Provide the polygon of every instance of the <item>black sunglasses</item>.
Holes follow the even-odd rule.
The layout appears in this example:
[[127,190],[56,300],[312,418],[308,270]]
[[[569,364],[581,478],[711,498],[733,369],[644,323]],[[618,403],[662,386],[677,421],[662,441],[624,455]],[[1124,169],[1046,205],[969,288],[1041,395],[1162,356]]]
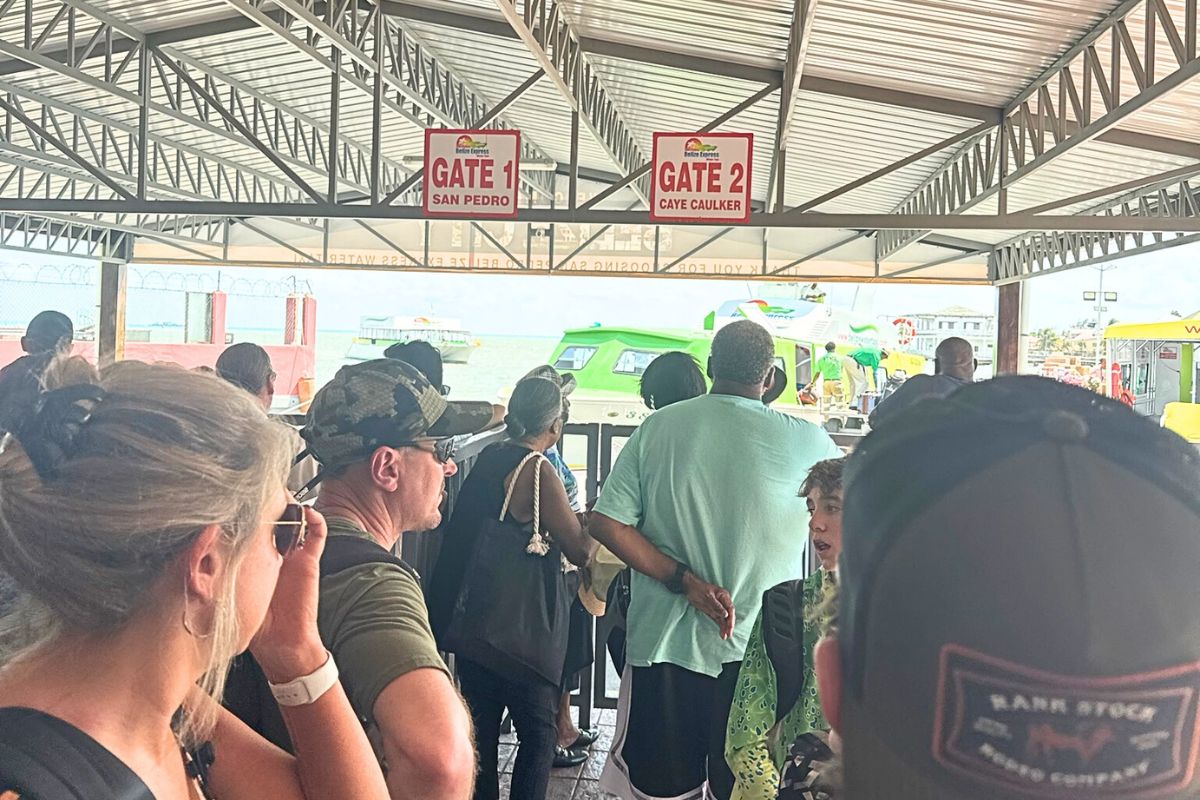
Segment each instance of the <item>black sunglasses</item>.
[[279,519],[274,523],[273,532],[275,546],[280,555],[286,557],[296,550],[304,547],[307,533],[307,520],[304,507],[298,503],[290,502]]
[[447,464],[454,461],[459,441],[458,437],[436,439],[428,439],[405,442],[395,446],[400,447],[410,447],[432,453],[441,464]]

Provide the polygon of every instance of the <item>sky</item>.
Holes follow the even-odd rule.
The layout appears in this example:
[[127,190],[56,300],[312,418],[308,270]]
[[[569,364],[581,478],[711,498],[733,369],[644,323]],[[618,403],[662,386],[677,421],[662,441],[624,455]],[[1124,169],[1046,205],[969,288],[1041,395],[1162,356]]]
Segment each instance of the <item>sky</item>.
[[[361,315],[431,315],[456,318],[475,334],[558,337],[565,328],[597,324],[698,329],[707,313],[728,299],[767,295],[764,285],[722,280],[569,277],[234,268],[238,277],[261,285],[295,279],[308,282],[318,300],[319,328],[326,330],[355,330]],[[1117,262],[1118,268],[1105,274],[1105,291],[1118,291],[1119,298],[1103,316],[1129,322],[1167,319],[1173,310],[1185,315],[1200,311],[1200,245],[1187,245]],[[984,286],[872,285],[824,284],[830,302],[871,316],[915,314],[957,305],[995,313],[996,289]],[[1083,291],[1096,289],[1100,274],[1095,269],[1083,268],[1029,280],[1026,331],[1049,327],[1062,329],[1095,315],[1094,304],[1083,300]],[[5,292],[2,276],[45,264],[68,268],[88,262],[0,251],[0,293]],[[216,270],[202,267],[177,269],[137,265],[133,269],[156,280],[214,282]],[[59,287],[49,287],[22,301],[22,307],[53,307]],[[230,327],[255,327],[258,321],[249,305],[240,320],[232,302]],[[153,315],[153,304],[141,303],[131,316]],[[149,320],[130,319],[133,324],[146,324]]]

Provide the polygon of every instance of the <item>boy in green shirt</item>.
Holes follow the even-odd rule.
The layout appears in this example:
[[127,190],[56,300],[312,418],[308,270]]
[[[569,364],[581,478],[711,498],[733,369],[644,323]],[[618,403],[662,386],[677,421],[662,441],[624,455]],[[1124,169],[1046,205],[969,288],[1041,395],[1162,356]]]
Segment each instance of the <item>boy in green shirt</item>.
[[737,681],[726,734],[725,756],[736,780],[731,800],[776,800],[781,767],[791,743],[804,733],[830,729],[821,711],[813,665],[813,650],[820,637],[820,627],[813,617],[834,577],[841,548],[843,458],[815,463],[801,489],[810,513],[809,536],[822,568],[805,579],[785,582],[765,592],[762,610],[754,626]]

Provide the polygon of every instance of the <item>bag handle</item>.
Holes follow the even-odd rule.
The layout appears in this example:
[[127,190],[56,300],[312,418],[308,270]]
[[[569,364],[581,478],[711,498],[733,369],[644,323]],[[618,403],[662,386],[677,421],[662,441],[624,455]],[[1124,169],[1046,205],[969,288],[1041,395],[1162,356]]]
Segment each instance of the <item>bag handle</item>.
[[530,452],[520,463],[513,474],[513,478],[508,487],[505,499],[499,517],[499,521],[503,522],[507,516],[516,484],[525,466],[531,461],[538,462],[534,473],[532,534],[526,549],[527,553],[544,556],[549,552],[549,539],[542,534],[540,524],[540,504],[541,462],[546,460],[544,454],[537,452]]

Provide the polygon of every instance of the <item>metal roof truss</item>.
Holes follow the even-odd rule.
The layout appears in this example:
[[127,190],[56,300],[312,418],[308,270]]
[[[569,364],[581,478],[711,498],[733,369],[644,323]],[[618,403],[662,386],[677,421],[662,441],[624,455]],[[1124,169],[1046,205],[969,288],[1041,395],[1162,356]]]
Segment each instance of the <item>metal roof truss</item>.
[[[771,228],[837,228],[847,233],[772,271],[779,274],[865,237],[874,237],[876,276],[892,278],[967,257],[989,255],[989,279],[1003,282],[1200,239],[1199,165],[1182,166],[1020,209],[1008,208],[1011,187],[1092,140],[1200,160],[1200,141],[1180,141],[1118,126],[1199,76],[1197,0],[1123,0],[1002,109],[925,97],[805,74],[806,52],[821,10],[818,0],[795,0],[781,69],[769,70],[583,36],[560,0],[494,0],[502,20],[385,0],[224,0],[232,16],[150,33],[105,11],[102,0],[0,0],[0,54],[11,60],[0,64],[0,246],[118,258],[131,252],[132,235],[149,237],[201,259],[219,261],[229,245],[231,226],[242,225],[318,264],[323,259],[255,226],[251,217],[277,217],[307,231],[326,231],[331,219],[352,218],[418,266],[422,263],[370,225],[370,220],[419,219],[419,161],[386,139],[383,129],[411,131],[410,141],[428,126],[514,128],[510,106],[541,79],[553,82],[571,118],[570,164],[561,164],[527,135],[521,138],[526,207],[517,221],[544,224],[647,225],[648,162],[642,137],[593,62],[594,53],[757,82],[762,88],[701,130],[713,130],[776,91],[781,92],[765,203],[750,225]],[[983,121],[961,131],[789,209],[784,201],[787,150],[802,91],[828,93]],[[404,17],[523,42],[534,72],[504,98],[486,97],[439,56],[431,37],[417,35]],[[207,38],[239,30],[281,42],[328,82],[328,94],[311,103],[292,95],[273,96],[262,80],[211,63],[203,56]],[[821,214],[818,206],[944,153],[950,152],[889,214]],[[616,168],[610,188],[579,204],[579,135],[593,136]],[[879,267],[920,242],[947,249],[950,255],[894,271]],[[949,230],[1033,231],[994,245],[929,233]],[[725,226],[678,258],[653,267],[663,273],[734,230]],[[556,172],[570,176],[568,208],[554,209]],[[623,210],[597,208],[624,187]],[[472,227],[517,261],[490,233]],[[1054,216],[1045,212],[1082,207],[1082,211]]]

